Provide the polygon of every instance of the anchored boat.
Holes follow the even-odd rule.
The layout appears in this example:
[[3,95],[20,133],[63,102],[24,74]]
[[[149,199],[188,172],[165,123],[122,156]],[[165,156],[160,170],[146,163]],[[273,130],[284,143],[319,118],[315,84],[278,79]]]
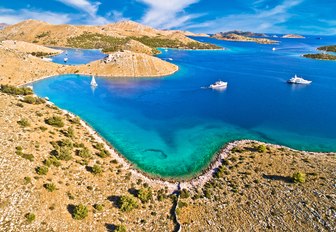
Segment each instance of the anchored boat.
[[210,85],[209,88],[214,89],[222,89],[227,87],[228,83],[226,82],[220,81],[219,81],[215,82],[216,83]]
[[313,83],[311,82],[313,81],[306,80],[301,77],[298,77],[296,74],[295,76],[288,80],[287,82],[291,84],[305,84],[305,85]]

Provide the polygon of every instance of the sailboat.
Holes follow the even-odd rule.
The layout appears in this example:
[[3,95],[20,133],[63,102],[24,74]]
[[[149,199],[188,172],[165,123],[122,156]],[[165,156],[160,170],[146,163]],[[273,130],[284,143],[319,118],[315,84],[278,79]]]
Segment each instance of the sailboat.
[[96,82],[94,75],[92,75],[92,79],[90,85],[93,87],[97,87],[98,85]]

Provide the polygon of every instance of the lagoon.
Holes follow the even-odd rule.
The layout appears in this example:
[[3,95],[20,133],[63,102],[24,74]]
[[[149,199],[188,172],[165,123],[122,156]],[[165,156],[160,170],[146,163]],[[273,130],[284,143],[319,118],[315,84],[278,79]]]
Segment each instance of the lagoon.
[[[159,57],[167,60],[172,57],[172,61],[181,68],[175,75],[159,78],[115,78],[95,77],[99,86],[95,89],[90,88],[90,77],[78,75],[63,75],[46,79],[33,83],[35,93],[42,97],[48,96],[56,105],[76,114],[86,121],[123,155],[140,169],[150,174],[170,178],[190,177],[196,175],[210,163],[215,153],[226,143],[240,139],[253,139],[288,146],[295,149],[322,152],[336,151],[336,62],[305,59],[301,55],[314,52],[317,46],[336,43],[336,37],[324,37],[321,41],[307,35],[307,39],[281,39],[280,45],[265,45],[214,40],[210,38],[195,38],[201,41],[211,42],[226,48],[228,50],[208,51],[163,50]],[[310,86],[293,86],[286,83],[295,73],[313,82]],[[204,88],[219,80],[227,81],[229,85],[223,92]],[[276,52],[272,51],[272,47],[276,47]]]

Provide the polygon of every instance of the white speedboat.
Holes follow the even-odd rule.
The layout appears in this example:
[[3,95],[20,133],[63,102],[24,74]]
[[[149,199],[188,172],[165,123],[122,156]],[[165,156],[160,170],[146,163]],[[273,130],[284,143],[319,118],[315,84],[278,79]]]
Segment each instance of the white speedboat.
[[219,81],[215,82],[216,83],[210,85],[209,88],[214,89],[222,89],[227,87],[228,83],[226,82],[220,81]]
[[287,82],[291,84],[305,84],[305,85],[313,83],[311,82],[313,81],[306,80],[301,77],[298,77],[296,74],[295,76],[288,80]]
[[91,86],[93,87],[97,87],[98,85],[96,82],[94,75],[92,75],[92,79],[90,83]]
[[274,47],[273,46],[272,51],[275,51],[277,49]]
[[67,56],[65,59],[64,57],[64,62],[67,62],[68,60]]

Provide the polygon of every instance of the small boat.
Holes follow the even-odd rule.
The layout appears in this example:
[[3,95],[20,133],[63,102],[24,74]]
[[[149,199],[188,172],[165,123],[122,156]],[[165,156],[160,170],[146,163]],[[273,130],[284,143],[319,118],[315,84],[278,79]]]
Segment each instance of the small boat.
[[64,59],[65,64],[68,60],[67,56],[65,59],[64,57]]
[[272,51],[275,51],[277,49],[274,47],[273,46]]
[[94,75],[92,75],[92,78],[90,84],[92,87],[97,87],[98,85],[96,82]]
[[305,85],[313,83],[311,82],[313,81],[306,80],[301,77],[298,77],[296,74],[295,76],[288,80],[287,82],[291,84],[305,84]]
[[47,101],[51,100],[47,97],[43,98]]
[[165,49],[165,52],[168,52],[168,49]]
[[214,89],[222,89],[227,87],[228,83],[226,82],[220,81],[219,81],[215,82],[216,83],[210,85],[209,88]]
[[172,58],[168,58],[169,61],[173,61],[173,59]]

